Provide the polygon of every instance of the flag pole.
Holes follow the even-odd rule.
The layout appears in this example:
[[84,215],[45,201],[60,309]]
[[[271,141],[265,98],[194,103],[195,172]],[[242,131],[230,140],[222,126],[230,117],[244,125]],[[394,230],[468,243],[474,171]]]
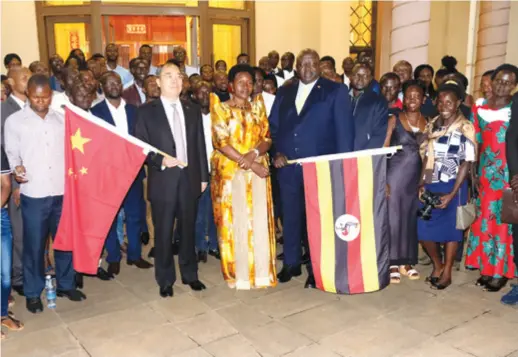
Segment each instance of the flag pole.
[[[170,155],[133,136],[128,133],[122,133],[118,131],[115,126],[108,123],[102,119],[70,103],[64,105],[73,112],[78,115],[94,124],[98,125],[111,132],[142,148],[146,154],[152,152],[159,154],[167,158],[176,159]],[[188,165],[182,162],[178,162],[180,167],[185,167]]]
[[377,155],[391,155],[395,154],[398,150],[402,150],[402,146],[394,146],[390,147],[376,149],[372,149],[357,151],[346,153],[333,154],[310,157],[298,159],[290,160],[287,161],[288,164],[299,164],[315,162],[324,161],[328,161],[341,159],[354,158]]

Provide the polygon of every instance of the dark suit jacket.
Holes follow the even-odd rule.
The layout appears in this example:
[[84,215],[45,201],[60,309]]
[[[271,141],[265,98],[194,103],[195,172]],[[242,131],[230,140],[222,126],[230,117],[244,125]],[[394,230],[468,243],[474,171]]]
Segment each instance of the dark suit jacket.
[[5,123],[8,117],[18,111],[22,109],[16,101],[10,96],[5,100],[5,101],[1,103],[1,135],[2,145],[3,147],[4,139],[4,129]]
[[356,101],[353,111],[355,126],[355,134],[354,151],[379,148],[383,147],[384,141],[386,137],[388,121],[388,104],[385,98],[373,91],[371,85],[359,97]]
[[[182,101],[181,102],[185,120],[186,140],[188,160],[188,167],[183,169],[187,171],[192,193],[197,198],[201,193],[201,182],[209,182],[209,177],[201,110],[198,105],[191,102]],[[136,132],[136,137],[143,141],[176,158],[176,148],[172,132],[161,99],[158,99],[143,105],[137,109]],[[182,169],[178,167],[161,169],[163,155],[150,153],[146,161],[148,165],[148,200],[153,201],[175,202]]]
[[354,124],[349,96],[345,85],[319,77],[308,97],[299,115],[297,112],[295,104],[299,81],[295,80],[279,88],[269,118],[271,135],[273,142],[272,153],[282,153],[289,159],[293,159],[352,151],[354,140]]
[[122,96],[126,102],[136,107],[138,107],[142,104],[141,100],[136,84],[134,84],[124,90]]
[[510,180],[514,175],[518,175],[518,93],[515,93],[513,97],[513,103],[511,107],[511,115],[510,124],[507,131],[506,136],[506,153],[509,171],[510,175]]

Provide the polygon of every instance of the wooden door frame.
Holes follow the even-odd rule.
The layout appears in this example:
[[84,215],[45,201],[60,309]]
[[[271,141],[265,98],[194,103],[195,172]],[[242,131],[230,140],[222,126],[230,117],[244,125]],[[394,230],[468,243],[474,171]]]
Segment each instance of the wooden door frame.
[[[91,28],[91,20],[89,15],[77,16],[57,15],[59,16],[49,16],[45,17],[45,23],[47,42],[47,49],[48,53],[56,48],[55,37],[54,25],[61,23],[84,23],[90,25]],[[90,47],[89,45],[89,52],[93,53]]]
[[[210,37],[211,41],[210,55],[207,64],[215,65],[214,60],[213,35],[213,25],[217,24],[237,26],[241,26],[241,51],[249,54],[250,50],[249,42],[249,20],[242,18],[232,18],[224,17],[226,18],[218,17],[211,17],[209,22],[210,26],[208,33]],[[254,63],[251,57],[250,59],[251,63]],[[226,64],[230,67],[234,64]]]

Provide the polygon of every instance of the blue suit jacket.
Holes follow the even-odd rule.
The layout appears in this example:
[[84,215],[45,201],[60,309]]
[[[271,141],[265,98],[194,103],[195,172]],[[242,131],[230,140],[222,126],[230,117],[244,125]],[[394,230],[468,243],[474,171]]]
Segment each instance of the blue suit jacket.
[[298,80],[283,86],[278,90],[269,118],[271,135],[273,143],[271,150],[273,154],[282,153],[289,159],[294,159],[322,155],[349,152],[353,150],[354,136],[354,126],[350,98],[344,84],[334,82],[319,77],[308,97],[299,115],[296,110],[295,101],[299,84]]
[[353,111],[355,126],[355,136],[354,151],[379,148],[383,147],[384,141],[386,137],[388,121],[388,104],[385,98],[374,91],[370,85],[359,98]]
[[[112,116],[105,99],[104,100],[91,108],[91,113],[96,116],[102,119],[111,125],[116,126]],[[126,103],[125,107],[127,120],[128,124],[128,133],[133,136],[135,136],[136,114],[137,109],[133,104]],[[141,170],[138,175],[136,179],[142,180],[145,176],[145,171]]]

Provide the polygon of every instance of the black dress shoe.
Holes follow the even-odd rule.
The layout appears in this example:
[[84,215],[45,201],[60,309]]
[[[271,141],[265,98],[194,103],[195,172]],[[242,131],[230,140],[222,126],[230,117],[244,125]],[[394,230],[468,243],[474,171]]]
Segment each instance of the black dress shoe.
[[86,299],[86,295],[80,291],[75,289],[71,290],[61,290],[57,289],[56,293],[58,297],[65,297],[72,301],[77,302],[82,301]]
[[276,258],[277,260],[281,260],[281,262],[284,258],[284,253],[279,253]]
[[201,281],[197,280],[190,282],[188,282],[182,279],[182,283],[190,286],[192,290],[196,291],[200,291],[206,289],[206,287]]
[[290,266],[284,265],[281,271],[277,274],[277,278],[280,283],[284,283],[290,281],[292,277],[300,276],[302,274],[300,265],[298,266]]
[[111,262],[113,263],[109,263],[107,272],[112,275],[118,275],[120,272],[120,262]]
[[141,234],[140,236],[142,244],[146,245],[148,244],[150,240],[150,236],[148,232],[141,232]]
[[109,273],[101,267],[99,267],[96,275],[100,280],[107,281],[114,279],[114,277],[113,275]]
[[25,296],[24,294],[24,290],[23,285],[13,285],[12,287],[12,291],[13,289],[17,294],[21,296]]
[[200,262],[207,263],[207,252],[201,251],[200,250],[197,254],[197,261]]
[[165,298],[170,297],[171,297],[174,295],[173,288],[172,286],[168,286],[166,287],[160,288],[159,292],[161,297]]
[[79,273],[76,273],[75,275],[75,279],[76,287],[79,289],[83,289],[84,285],[83,274]]
[[43,312],[43,306],[40,298],[38,297],[34,298],[28,298],[26,301],[26,307],[28,311],[34,314]]
[[482,275],[479,279],[478,278],[475,284],[477,286],[485,287],[492,279],[492,277],[491,276],[487,276]]
[[149,252],[148,254],[148,258],[154,258],[154,247],[152,247]]
[[221,257],[219,249],[210,249],[208,252],[208,254],[219,260],[221,259]]
[[128,259],[127,264],[131,266],[135,266],[140,269],[148,269],[154,266],[150,263],[141,258],[139,260],[133,261],[129,260]]
[[178,242],[174,242],[173,245],[172,249],[173,255],[178,255],[179,253],[179,244]]
[[316,283],[314,277],[315,276],[309,275],[305,283],[304,288],[308,289],[309,288],[316,289]]
[[500,278],[492,278],[486,285],[484,289],[485,291],[492,292],[497,292],[501,290],[507,283],[508,279],[504,277]]

